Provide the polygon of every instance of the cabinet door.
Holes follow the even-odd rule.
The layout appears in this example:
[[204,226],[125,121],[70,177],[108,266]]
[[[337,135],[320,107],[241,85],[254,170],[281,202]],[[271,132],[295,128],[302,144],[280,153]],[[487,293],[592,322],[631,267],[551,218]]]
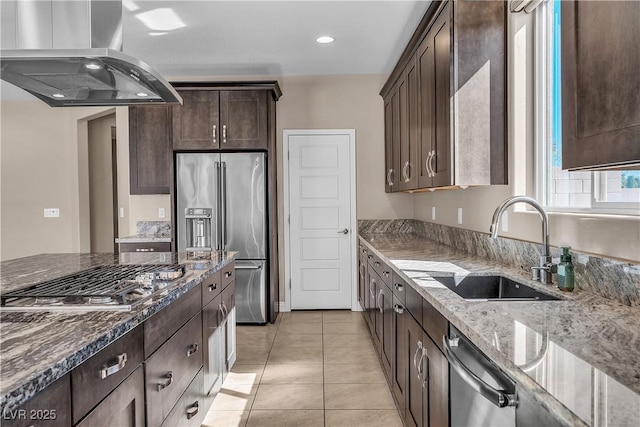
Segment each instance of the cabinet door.
[[424,363],[423,353],[424,345],[423,331],[418,322],[409,315],[407,315],[405,324],[406,344],[408,350],[406,354],[408,369],[406,386],[405,391],[405,425],[408,427],[422,427],[429,424],[425,422],[423,413],[424,409],[424,396],[427,392],[422,375]]
[[397,178],[397,174],[394,170],[393,156],[394,126],[394,113],[393,115],[394,105],[395,93],[391,93],[385,101],[384,106],[385,138],[385,168],[384,172],[385,192],[389,193],[396,191],[396,186],[394,186],[394,178]]
[[16,409],[3,411],[0,425],[7,427],[25,427],[29,426],[36,427],[68,427],[72,425],[71,408],[71,396],[70,375],[67,374],[37,394],[30,400]]
[[123,382],[99,405],[76,426],[78,427],[144,427],[145,423],[144,398],[144,382],[143,367],[140,366]]
[[202,369],[196,376],[176,404],[163,423],[161,427],[199,427],[204,419],[204,418],[209,407],[204,407],[203,390],[203,374]]
[[387,285],[383,284],[381,287],[381,294],[380,301],[382,310],[381,317],[382,324],[381,327],[381,357],[383,369],[390,383],[391,382],[392,376],[393,352],[393,298],[391,290]]
[[407,376],[409,372],[408,355],[409,350],[407,342],[408,336],[406,332],[407,328],[407,317],[410,316],[399,299],[394,296],[393,301],[392,338],[393,353],[391,382],[392,384],[392,389],[401,417],[405,417],[405,391],[407,383]]
[[220,91],[220,112],[221,138],[220,149],[268,149],[268,136],[267,91]]
[[562,45],[562,169],[572,169],[640,163],[640,48],[640,2],[632,1],[609,2],[569,1],[562,3],[561,41]]
[[[428,411],[428,425],[433,426],[449,426],[449,365],[444,355],[426,333],[423,336],[423,342],[426,349],[425,370],[424,374],[428,382],[428,392],[425,396],[427,398],[423,404],[426,411],[424,416],[426,421]],[[442,339],[442,335],[438,338]]]
[[400,109],[401,131],[400,158],[400,181],[399,185],[401,190],[407,190],[416,189],[418,186],[419,167],[418,162],[418,131],[419,127],[418,118],[418,70],[416,56],[414,56],[407,66],[405,72],[405,91],[400,90],[400,99],[401,105]]
[[171,177],[172,150],[171,145],[170,106],[139,106],[137,107],[129,107],[129,137],[130,183],[130,194],[169,194],[169,188]]
[[236,359],[236,321],[235,298],[235,281],[233,281],[222,291],[222,301],[223,307],[226,317],[223,325],[225,333],[225,364],[223,374],[223,381],[234,364]]
[[172,106],[172,122],[173,146],[175,150],[208,150],[220,148],[219,105],[219,92],[203,90],[187,90],[179,92],[183,99],[183,105]]
[[363,257],[359,257],[358,260],[359,269],[358,284],[358,300],[360,304],[363,309],[365,306],[365,292],[366,270],[366,261],[364,261]]
[[450,87],[451,65],[450,60],[451,56],[450,11],[451,6],[447,5],[439,15],[426,37],[433,37],[434,70],[435,126],[435,133],[432,145],[433,156],[430,163],[433,170],[433,186],[438,187],[452,185],[453,181],[451,161],[450,115],[451,107],[451,92]]
[[220,325],[224,314],[221,295],[219,294],[204,307],[203,312],[203,338],[204,378],[204,394],[213,398],[221,388],[223,379],[224,361],[224,333]]
[[365,283],[364,292],[365,293],[364,298],[364,316],[368,329],[373,336],[373,326],[371,321],[370,310],[372,299],[370,285],[370,281],[369,268],[367,263],[365,262],[364,270],[365,274],[364,279]]
[[419,109],[418,131],[419,149],[418,185],[422,188],[432,187],[433,179],[429,163],[432,159],[435,134],[435,98],[434,94],[435,86],[435,76],[433,50],[433,38],[429,33],[419,46],[416,55],[416,64],[418,69]]
[[378,306],[380,287],[382,285],[382,281],[374,271],[371,265],[368,266],[370,300],[368,312],[371,326],[371,333],[374,341],[374,345],[378,352],[380,351],[380,339],[381,319]]

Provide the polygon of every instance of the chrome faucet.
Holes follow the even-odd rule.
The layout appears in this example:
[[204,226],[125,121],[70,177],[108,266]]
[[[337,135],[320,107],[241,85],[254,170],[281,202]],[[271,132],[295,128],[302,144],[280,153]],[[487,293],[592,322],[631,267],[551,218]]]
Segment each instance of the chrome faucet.
[[531,267],[533,280],[539,280],[545,284],[549,284],[553,283],[552,276],[557,270],[557,266],[552,263],[548,242],[549,238],[548,225],[548,216],[542,205],[532,198],[527,196],[512,196],[503,201],[495,210],[490,228],[491,238],[498,239],[498,229],[500,220],[505,210],[510,206],[517,203],[527,203],[538,211],[542,219],[542,254],[540,258],[539,266]]

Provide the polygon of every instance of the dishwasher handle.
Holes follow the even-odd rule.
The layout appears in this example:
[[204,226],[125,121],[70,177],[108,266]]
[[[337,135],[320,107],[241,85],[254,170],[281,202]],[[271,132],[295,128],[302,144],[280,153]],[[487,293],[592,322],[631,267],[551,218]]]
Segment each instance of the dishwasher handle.
[[457,338],[450,339],[443,335],[443,343],[444,355],[451,366],[469,386],[492,403],[500,408],[512,406],[517,406],[517,399],[515,394],[510,394],[492,387],[465,366],[455,354],[451,348]]

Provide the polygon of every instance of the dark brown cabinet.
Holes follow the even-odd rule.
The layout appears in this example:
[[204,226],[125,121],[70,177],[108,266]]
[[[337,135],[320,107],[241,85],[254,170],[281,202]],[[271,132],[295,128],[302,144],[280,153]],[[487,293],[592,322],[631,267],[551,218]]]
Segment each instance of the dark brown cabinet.
[[7,427],[26,427],[30,426],[37,427],[67,427],[72,425],[70,375],[67,374],[40,392],[30,400],[16,409],[3,411],[0,425]]
[[385,136],[385,192],[389,193],[398,191],[398,176],[396,164],[397,157],[394,152],[395,148],[398,146],[396,142],[396,132],[399,132],[399,126],[398,122],[399,116],[399,106],[397,90],[394,90],[384,104]]
[[424,423],[424,397],[426,386],[423,376],[424,370],[424,334],[420,325],[414,318],[409,315],[406,319],[403,339],[408,350],[405,354],[406,359],[404,364],[408,367],[407,380],[405,388],[405,425],[408,427],[421,427],[429,425]]
[[379,310],[381,326],[380,327],[381,332],[380,341],[380,347],[379,351],[383,369],[389,382],[391,382],[392,376],[393,352],[394,354],[393,341],[393,301],[392,292],[384,282],[380,288],[380,293],[379,302],[380,306]]
[[208,150],[220,148],[219,109],[219,92],[215,90],[179,90],[184,104],[172,107],[172,124],[173,146],[174,150]]
[[221,327],[221,322],[224,316],[224,311],[222,307],[222,301],[219,291],[218,295],[203,308],[203,341],[204,347],[203,351],[204,365],[204,392],[207,397],[207,401],[210,405],[222,386],[225,361],[223,356],[224,342],[224,332]]
[[235,302],[235,281],[232,281],[222,292],[221,297],[222,307],[224,311],[224,317],[221,325],[224,335],[224,358],[223,381],[225,380],[236,359],[236,325]]
[[597,2],[589,1],[565,1],[561,6],[562,96],[562,169],[611,169],[633,165],[634,169],[640,167],[640,57],[640,3],[635,1]]
[[203,379],[203,372],[201,369],[180,398],[170,413],[164,421],[161,427],[193,427],[200,426],[206,414],[208,407],[204,406]]
[[145,194],[169,194],[170,188],[172,155],[171,140],[171,118],[169,106],[138,106],[129,108],[129,148],[130,182],[130,194],[140,195]]
[[145,427],[144,394],[144,380],[143,367],[141,365],[103,401],[80,422],[77,427]]
[[456,186],[507,184],[506,143],[506,67],[505,57],[506,39],[506,13],[503,1],[461,1],[434,2],[428,10],[388,81],[380,93],[385,101],[385,155],[393,157],[386,160],[387,179],[390,170],[399,171],[399,185],[389,178],[385,190],[406,191]]
[[409,372],[408,357],[409,348],[408,347],[406,330],[407,326],[407,320],[410,315],[405,309],[401,300],[394,294],[393,299],[392,339],[393,355],[391,382],[394,398],[400,413],[401,417],[405,417],[406,396],[407,376]]

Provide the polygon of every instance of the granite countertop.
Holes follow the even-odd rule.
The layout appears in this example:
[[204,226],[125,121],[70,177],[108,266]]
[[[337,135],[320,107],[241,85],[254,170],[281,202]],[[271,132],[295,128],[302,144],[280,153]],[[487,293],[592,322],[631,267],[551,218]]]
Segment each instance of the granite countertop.
[[171,242],[171,236],[164,234],[138,234],[136,235],[116,238],[115,241],[117,243],[137,243],[160,242]]
[[[636,425],[640,416],[640,310],[585,292],[562,293],[553,285],[545,285],[532,281],[523,271],[476,257],[413,234],[360,234],[367,246],[415,289],[483,352],[494,361],[522,387],[533,395],[534,401],[565,425]],[[561,301],[515,302],[473,302],[465,300],[438,282],[433,278],[444,275],[461,277],[470,274],[500,274],[523,282],[532,287],[559,297]]]
[[136,253],[115,255],[111,254],[45,254],[1,262],[0,286],[3,291],[18,289],[30,284],[66,275],[100,265],[155,263],[161,264],[178,262],[186,266],[187,273],[171,287],[128,312],[0,312],[0,412],[14,409],[83,362],[197,285],[205,278],[219,270],[235,258],[236,252],[217,253],[213,252],[210,259],[197,261],[187,260],[185,254],[144,254]]

